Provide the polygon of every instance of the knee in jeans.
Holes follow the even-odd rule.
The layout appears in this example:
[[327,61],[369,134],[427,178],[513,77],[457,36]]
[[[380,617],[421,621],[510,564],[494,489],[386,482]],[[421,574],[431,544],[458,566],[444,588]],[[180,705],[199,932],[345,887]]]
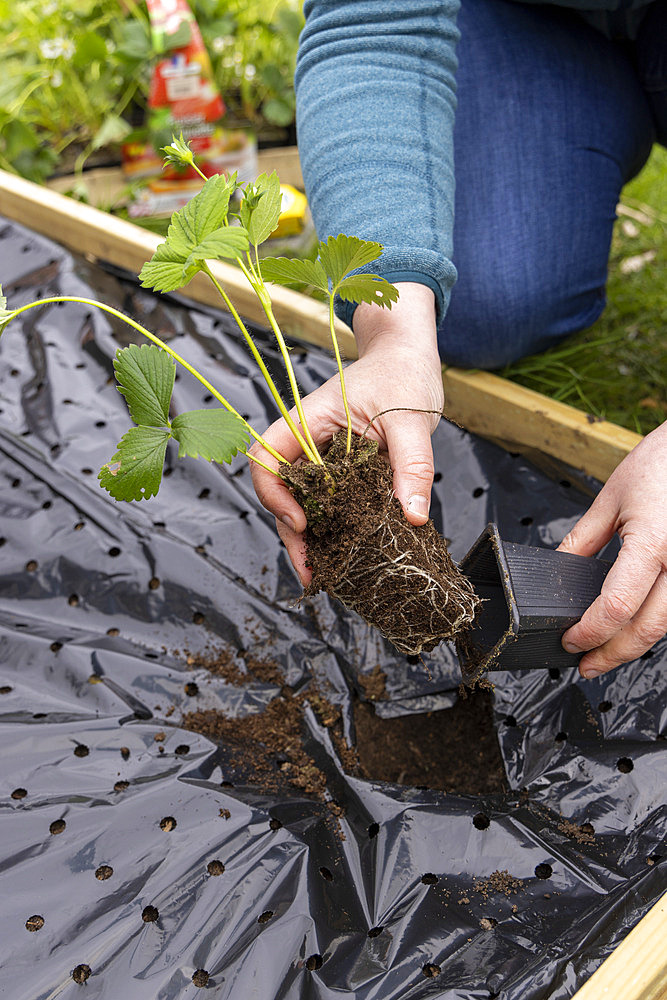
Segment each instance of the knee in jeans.
[[543,287],[529,288],[524,284],[520,292],[509,292],[507,286],[495,288],[487,281],[470,292],[455,287],[450,310],[439,330],[440,351],[444,361],[457,366],[498,369],[522,357],[543,351],[593,322],[604,308],[604,297],[600,289],[576,300],[568,300],[567,295],[551,293]]

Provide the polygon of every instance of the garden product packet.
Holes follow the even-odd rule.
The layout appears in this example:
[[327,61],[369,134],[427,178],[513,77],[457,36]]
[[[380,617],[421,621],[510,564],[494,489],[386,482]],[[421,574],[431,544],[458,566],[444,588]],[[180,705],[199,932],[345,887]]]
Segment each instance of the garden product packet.
[[257,173],[256,143],[253,137],[244,131],[224,128],[225,104],[216,86],[210,59],[197,22],[186,0],[147,0],[153,47],[157,57],[152,74],[149,102],[149,115],[146,129],[130,138],[122,150],[123,171],[133,180],[144,179],[148,182],[139,187],[129,208],[131,217],[167,216],[184,205],[199,188],[196,171],[163,166],[162,147],[181,133],[190,144],[198,167],[206,176],[237,171],[241,180],[253,179]]

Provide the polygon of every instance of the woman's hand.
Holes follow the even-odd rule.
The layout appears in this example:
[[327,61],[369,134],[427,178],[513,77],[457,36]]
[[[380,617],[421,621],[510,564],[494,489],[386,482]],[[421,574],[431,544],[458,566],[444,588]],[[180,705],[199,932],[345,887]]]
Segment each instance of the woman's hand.
[[600,594],[580,620],[565,633],[562,645],[570,652],[591,651],[581,658],[579,669],[582,677],[593,678],[641,655],[665,634],[667,627],[667,422],[646,437],[618,466],[589,509],[562,542],[558,549],[586,556],[595,555],[617,531],[624,543],[606,578]]
[[[355,312],[354,327],[360,359],[345,368],[345,382],[354,433],[362,434],[373,418],[387,409],[404,407],[408,409],[386,413],[374,421],[367,433],[387,452],[394,474],[394,489],[410,521],[417,526],[427,521],[434,472],[431,438],[443,406],[441,366],[437,348],[434,297],[429,287],[414,283],[399,283],[400,299],[389,312],[376,306],[360,305]],[[311,574],[307,567],[303,534],[307,525],[304,513],[283,482],[251,462],[254,487],[260,501],[276,518],[278,532],[304,585],[309,582]],[[346,424],[339,379],[336,375],[304,399],[303,406],[308,425],[318,447]],[[290,463],[298,460],[302,453],[284,421],[280,418],[263,435]],[[278,465],[258,444],[250,450],[273,468]],[[293,410],[291,416],[299,422]]]

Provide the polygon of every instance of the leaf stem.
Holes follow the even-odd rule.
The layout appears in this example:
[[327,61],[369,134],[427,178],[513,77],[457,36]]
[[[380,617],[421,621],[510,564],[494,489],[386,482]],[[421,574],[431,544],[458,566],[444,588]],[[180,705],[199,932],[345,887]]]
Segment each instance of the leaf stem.
[[335,331],[334,310],[334,291],[329,292],[329,320],[330,332],[340,379],[343,404],[346,416],[347,424],[347,430],[346,453],[350,453],[351,447],[352,423],[347,397],[342,363],[338,341]]
[[315,464],[324,465],[324,464],[307,424],[295,375],[285,340],[273,312],[270,296],[262,277],[257,259],[259,282],[251,281],[252,286],[260,302],[275,336],[284,362],[300,423],[312,454],[310,458]]
[[[116,309],[98,301],[76,296],[56,296],[37,300],[12,311],[12,319],[24,312],[37,306],[65,302],[74,302],[91,306],[98,308],[122,320],[162,349],[194,376],[228,411],[236,416],[242,421],[253,438],[259,443],[280,463],[287,463],[286,459],[269,444],[262,436],[258,434],[233,406],[219,393],[211,383],[163,341],[140,324]],[[251,459],[257,461],[253,456],[247,455]]]
[[297,442],[309,460],[315,461],[309,446],[292,419],[258,350],[249,332],[228,296],[211,271],[207,264],[204,264],[204,270],[215,286],[240,329],[266,382],[280,412]]

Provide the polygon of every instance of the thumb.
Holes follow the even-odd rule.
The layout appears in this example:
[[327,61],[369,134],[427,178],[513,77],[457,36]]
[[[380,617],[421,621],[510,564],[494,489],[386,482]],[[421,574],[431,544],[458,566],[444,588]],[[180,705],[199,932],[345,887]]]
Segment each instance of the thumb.
[[393,419],[385,424],[384,433],[394,477],[394,492],[402,505],[408,520],[415,525],[422,525],[428,520],[434,472],[433,454],[431,440],[430,421],[422,414],[409,414],[393,415]]
[[601,493],[588,510],[580,519],[563,539],[557,550],[585,556],[595,555],[613,536],[616,530],[617,506],[611,503],[605,503],[605,498]]

